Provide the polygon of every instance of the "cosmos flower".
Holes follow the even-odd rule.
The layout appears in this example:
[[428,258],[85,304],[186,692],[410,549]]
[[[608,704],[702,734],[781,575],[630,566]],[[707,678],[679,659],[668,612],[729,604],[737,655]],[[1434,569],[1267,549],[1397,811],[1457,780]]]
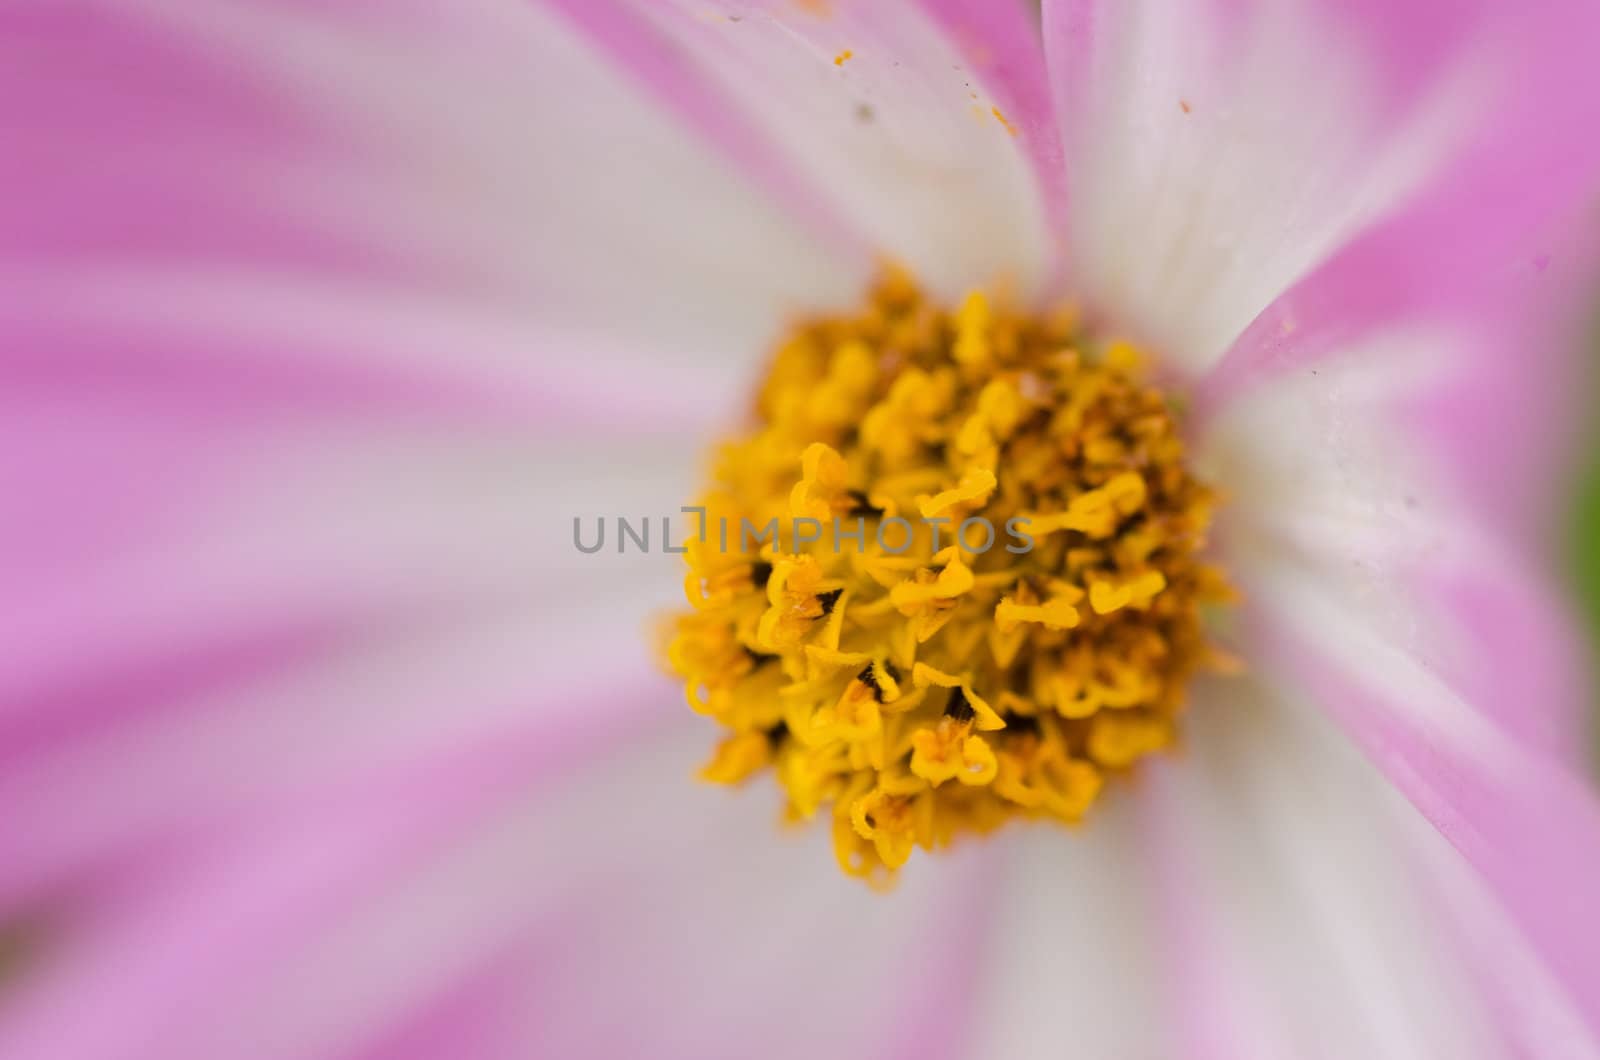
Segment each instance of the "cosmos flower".
[[[1590,1056],[1600,1051],[1600,817],[1584,774],[1582,657],[1541,562],[1582,370],[1570,339],[1600,169],[1599,14],[1585,4],[1414,0],[1045,0],[1041,22],[999,0],[485,0],[458,4],[19,2],[0,10],[0,373],[5,601],[0,630],[0,1057],[20,1058],[698,1056]],[[1024,513],[1042,521],[1033,552],[916,550],[907,568],[744,550],[688,554],[696,610],[667,652],[710,722],[684,706],[651,657],[647,622],[682,601],[685,558],[656,549],[574,549],[574,521],[674,515],[707,487],[732,510],[870,518]],[[895,886],[881,895],[840,873],[837,861]]]

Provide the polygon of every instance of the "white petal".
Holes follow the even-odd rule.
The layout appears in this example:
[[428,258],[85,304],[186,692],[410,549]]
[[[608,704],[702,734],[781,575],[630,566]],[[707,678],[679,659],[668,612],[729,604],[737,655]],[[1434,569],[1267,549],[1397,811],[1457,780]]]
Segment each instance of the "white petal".
[[[424,297],[441,287],[487,304],[504,317],[520,314],[566,348],[538,347],[505,364],[511,375],[539,373],[547,359],[601,349],[615,357],[606,370],[652,372],[758,356],[788,313],[853,296],[867,263],[838,256],[742,168],[691,131],[662,100],[543,5],[497,0],[446,9],[385,12],[288,8],[258,0],[228,0],[199,9],[170,3],[151,16],[165,32],[236,68],[241,83],[265,93],[304,121],[316,152],[296,167],[263,162],[242,175],[274,201],[383,246],[390,260],[425,276]],[[725,398],[740,382],[706,374],[708,388],[725,381]]]
[[972,1057],[1017,1060],[1068,1051],[1094,1057],[1141,1057],[1162,1055],[1164,1036],[1160,937],[1130,800],[1112,794],[1080,829],[1065,833],[1055,825],[1035,824],[1024,834],[993,840],[991,854],[1008,854],[1003,888],[987,899],[998,907],[988,973],[979,987]]
[[1038,293],[1051,259],[1042,195],[1027,158],[969,61],[920,5],[904,0],[836,4],[819,14],[798,3],[672,0],[667,3],[633,5],[698,58],[724,91],[729,104],[767,132],[788,163],[824,192],[876,251],[908,265],[937,293],[952,298],[976,284],[1008,279],[1027,294]]
[[1187,760],[1157,763],[1156,811],[1170,818],[1164,836],[1182,844],[1191,875],[1164,881],[1187,907],[1182,914],[1209,922],[1218,953],[1191,974],[1212,977],[1203,987],[1222,998],[1234,1017],[1234,1056],[1482,1057],[1499,1055],[1478,1015],[1471,983],[1458,962],[1459,926],[1437,916],[1412,854],[1406,822],[1416,814],[1332,725],[1292,691],[1270,691],[1239,681],[1208,686],[1192,710]]
[[[1379,39],[1386,30],[1317,0],[1241,5],[1164,3],[1157,0],[1076,4],[1061,0],[1046,35],[1063,110],[1072,187],[1070,232],[1075,280],[1091,302],[1194,374],[1202,373],[1269,302],[1367,222],[1420,184],[1468,136],[1479,71],[1465,59],[1432,75],[1427,91],[1414,98],[1395,99]],[[1073,7],[1093,8],[1072,22]]]
[[1349,656],[1363,672],[1373,669],[1367,647],[1401,658],[1453,690],[1448,697],[1399,697],[1408,709],[1449,701],[1470,704],[1485,724],[1563,759],[1579,755],[1584,698],[1574,671],[1575,649],[1557,598],[1541,575],[1497,529],[1499,521],[1473,498],[1472,469],[1461,467],[1455,437],[1480,430],[1476,423],[1432,412],[1427,403],[1458,381],[1471,344],[1453,328],[1436,325],[1380,334],[1243,394],[1206,425],[1197,453],[1211,480],[1224,485],[1229,498],[1220,515],[1219,552],[1252,600],[1285,597],[1273,605]]

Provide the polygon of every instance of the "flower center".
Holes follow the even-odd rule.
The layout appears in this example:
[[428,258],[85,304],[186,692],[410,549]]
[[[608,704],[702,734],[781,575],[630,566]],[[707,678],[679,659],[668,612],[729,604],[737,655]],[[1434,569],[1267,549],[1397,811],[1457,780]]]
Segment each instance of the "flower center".
[[712,484],[687,547],[689,612],[675,618],[667,654],[670,667],[687,682],[689,704],[729,731],[700,775],[730,785],[771,767],[787,797],[787,817],[806,820],[828,809],[839,863],[851,875],[887,882],[917,846],[930,851],[1021,817],[1078,821],[1110,780],[1172,743],[1188,680],[1197,669],[1226,662],[1206,641],[1200,607],[1229,598],[1226,581],[1200,558],[1215,498],[1190,472],[1170,401],[1144,380],[1143,358],[1130,344],[1092,334],[1068,311],[1035,316],[1011,311],[975,291],[954,312],[929,302],[907,275],[890,271],[857,314],[808,320],[781,342],[756,402],[754,430],[717,449]]

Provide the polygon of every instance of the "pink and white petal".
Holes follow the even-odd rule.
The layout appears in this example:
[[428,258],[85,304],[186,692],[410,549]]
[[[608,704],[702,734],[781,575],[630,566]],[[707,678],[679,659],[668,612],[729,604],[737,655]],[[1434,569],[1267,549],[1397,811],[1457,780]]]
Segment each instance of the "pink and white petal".
[[[803,233],[550,15],[505,2],[455,13],[344,11],[240,2],[194,10],[178,5],[118,5],[90,14],[56,5],[22,5],[5,11],[0,100],[13,148],[4,157],[5,279],[18,281],[0,314],[5,400],[0,490],[23,503],[2,529],[9,593],[0,620],[10,651],[0,673],[6,727],[34,724],[32,704],[53,703],[47,726],[60,722],[61,693],[99,689],[79,705],[107,715],[117,676],[205,664],[213,649],[314,631],[352,632],[411,608],[528,599],[575,515],[674,511],[681,479],[641,473],[640,452],[663,453],[658,412],[689,376],[679,355],[733,357],[817,282],[840,282]],[[636,442],[604,480],[594,453],[563,453],[542,435],[569,440],[574,417],[595,428],[628,426]],[[703,372],[680,410],[714,408],[743,372]],[[702,239],[701,269],[673,236],[681,222]],[[638,312],[619,312],[607,284],[641,291]],[[582,141],[544,153],[525,128]],[[581,98],[598,134],[583,138],[570,99]],[[727,265],[754,247],[770,254],[763,268]],[[652,165],[618,166],[618,152],[646,151]],[[629,397],[618,376],[627,375],[656,392]],[[649,255],[622,235],[674,245]],[[552,284],[584,281],[595,298]],[[691,452],[686,439],[662,466]],[[585,481],[612,491],[578,493]]]
[[[1481,517],[1438,464],[1408,407],[1411,394],[1450,367],[1451,335],[1394,336],[1381,352],[1370,348],[1281,380],[1230,406],[1211,443],[1237,493],[1224,543],[1250,607],[1240,639],[1252,665],[1301,688],[1347,732],[1389,779],[1461,851],[1529,948],[1594,1027],[1600,1027],[1600,995],[1594,995],[1600,939],[1588,931],[1582,882],[1600,871],[1600,804],[1581,775],[1586,761],[1588,686],[1574,627],[1542,572]],[[1387,367],[1382,376],[1366,368],[1375,358]]]
[[[1311,594],[1286,588],[1292,577],[1271,585],[1263,604],[1267,629],[1256,635],[1270,666],[1309,692],[1319,707],[1346,731],[1388,779],[1453,847],[1469,877],[1466,886],[1494,909],[1495,932],[1515,957],[1508,964],[1537,970],[1521,983],[1503,981],[1504,970],[1490,967],[1479,975],[1503,995],[1494,999],[1497,1008],[1515,1012],[1522,1033],[1536,1036],[1517,1055],[1568,1055],[1541,1043],[1538,1009],[1556,1007],[1575,1016],[1562,1021],[1561,1040],[1571,1036],[1570,1024],[1584,1026],[1586,1056],[1600,1052],[1600,997],[1594,988],[1600,971],[1588,883],[1600,869],[1600,804],[1589,782],[1566,762],[1531,750],[1486,722],[1481,712],[1433,674]],[[1548,999],[1533,993],[1540,988],[1555,991]]]
[[1061,0],[1045,5],[1046,42],[1065,130],[1074,275],[1086,298],[1116,322],[1163,350],[1189,376],[1202,376],[1269,303],[1376,221],[1427,194],[1462,166],[1511,149],[1547,160],[1572,139],[1577,105],[1558,99],[1556,109],[1529,124],[1529,110],[1577,70],[1577,32],[1554,13],[1473,3],[1333,4],[1324,0],[1187,4]]
[[[351,440],[330,429],[247,452],[205,435],[213,476],[184,476],[183,486],[213,485],[218,495],[149,509],[141,521],[104,516],[51,566],[23,581],[4,616],[6,641],[18,648],[0,673],[0,801],[18,827],[7,830],[0,898],[8,907],[180,829],[315,785],[500,732],[557,729],[586,712],[605,716],[630,701],[651,700],[666,714],[678,700],[648,659],[649,622],[655,611],[681,600],[681,560],[664,552],[663,520],[686,496],[687,455],[679,444],[655,459],[615,443],[559,452],[525,443],[417,435],[383,444]],[[649,535],[651,550],[618,552],[618,515]],[[585,555],[574,541],[575,520],[592,548],[600,519],[609,524],[605,550]],[[689,517],[676,517],[671,539],[683,542]]]
[[[1241,396],[1215,416],[1197,450],[1203,466],[1231,495],[1221,517],[1222,551],[1251,599],[1256,582],[1292,576],[1449,685],[1496,729],[1532,749],[1576,764],[1587,747],[1588,676],[1571,611],[1550,587],[1550,576],[1504,528],[1508,513],[1488,511],[1462,480],[1463,468],[1422,408],[1454,383],[1460,352],[1475,340],[1451,327],[1437,326],[1381,335]],[[1458,423],[1457,434],[1477,429],[1472,423]]]
[[[153,872],[192,835],[239,828],[236,858],[252,858],[248,818],[290,813],[283,805],[490,740],[557,741],[578,722],[605,728],[671,696],[644,675],[642,612],[676,586],[668,557],[584,557],[571,546],[572,518],[675,512],[691,445],[640,414],[716,408],[748,370],[703,371],[748,353],[788,310],[851,276],[753,186],[672,123],[621,74],[548,15],[508,3],[448,15],[243,4],[123,6],[89,14],[29,4],[0,14],[0,109],[12,141],[3,161],[6,277],[23,276],[0,316],[5,397],[3,490],[23,511],[6,522],[0,736],[8,826],[0,894],[6,911],[90,891],[127,866]],[[389,843],[408,843],[404,819],[366,819]],[[597,443],[604,426],[629,426],[632,442]],[[286,880],[255,869],[263,900]],[[624,379],[657,392],[628,397]]]
[[[1426,474],[1458,493],[1464,522],[1534,550],[1548,550],[1585,433],[1584,402],[1594,383],[1586,303],[1600,270],[1600,153],[1531,166],[1533,146],[1505,151],[1488,162],[1459,166],[1442,186],[1363,236],[1274,303],[1247,331],[1193,394],[1201,433],[1234,403],[1287,384],[1297,393],[1362,372],[1378,378],[1390,374],[1396,335],[1430,335],[1434,367],[1426,383],[1397,394],[1383,414],[1428,463]],[[1577,94],[1577,98],[1600,109],[1600,88]],[[1528,115],[1532,128],[1556,118]],[[1508,157],[1520,163],[1509,171],[1497,164]]]
[[236,647],[226,643],[193,660],[156,657],[140,672],[101,671],[32,704],[42,713],[8,728],[0,802],[9,821],[0,880],[0,906],[13,909],[185,834],[368,776],[499,738],[531,741],[583,725],[608,733],[627,730],[633,717],[687,717],[680,694],[658,674],[642,647],[648,636],[639,588],[625,582],[550,581],[548,591],[568,601],[494,611],[447,608],[358,626],[293,630]]
[[1508,1055],[1519,1057],[1593,1058],[1600,1055],[1600,1041],[1568,992],[1485,882],[1432,822],[1414,813],[1407,817],[1416,866],[1426,877],[1425,891],[1455,927],[1456,951],[1471,972],[1473,986],[1496,1030],[1496,1037]]
[[[1428,334],[1435,366],[1426,384],[1397,395],[1385,415],[1400,424],[1408,439],[1429,461],[1430,474],[1454,490],[1476,524],[1530,548],[1547,548],[1584,437],[1584,398],[1593,387],[1584,302],[1597,274],[1600,228],[1577,213],[1564,218],[1569,230],[1556,236],[1528,230],[1517,247],[1492,255],[1442,239],[1438,269],[1401,236],[1405,220],[1374,234],[1274,304],[1195,391],[1198,432],[1203,433],[1235,403],[1286,385],[1297,393],[1316,387],[1318,378],[1344,379],[1359,371],[1378,378],[1390,373],[1395,336]],[[1485,226],[1462,216],[1454,224],[1476,233]],[[1392,248],[1370,258],[1374,244]]]
[[967,65],[989,93],[1017,136],[1030,161],[1044,205],[1052,246],[1052,269],[1063,270],[1066,263],[1061,251],[1066,229],[1065,175],[1060,136],[1040,34],[1032,4],[995,3],[990,0],[918,0],[924,8],[958,44]]
[[[1465,868],[1453,850],[1439,856],[1440,839],[1301,689],[1246,681],[1212,683],[1198,696],[1186,757],[1152,764],[1149,815],[1174,870],[1163,877],[1179,938],[1200,923],[1211,947],[1183,984],[1208,1024],[1208,1036],[1186,1034],[1172,1055],[1231,1057],[1597,1056],[1593,1036],[1567,1039],[1565,1050],[1550,1052],[1557,1037],[1517,1038],[1515,1027],[1498,1024],[1476,974],[1519,960],[1525,951],[1500,939],[1485,953],[1476,923],[1439,908],[1440,888],[1458,886]],[[1541,999],[1549,1014],[1572,1014],[1559,989]]]
[[[309,424],[272,432],[202,424],[174,432],[152,432],[139,422],[129,431],[91,402],[83,437],[61,439],[60,446],[85,459],[131,444],[138,459],[126,471],[148,477],[130,496],[28,495],[40,508],[21,520],[15,595],[0,614],[7,642],[19,647],[0,670],[8,704],[83,675],[84,660],[112,669],[256,630],[328,622],[354,628],[392,618],[426,617],[429,609],[553,605],[551,591],[574,593],[580,583],[643,577],[660,592],[679,577],[660,550],[660,517],[675,512],[690,490],[692,441],[685,439],[621,442],[578,437],[559,447],[482,431],[476,436],[418,426],[409,435],[371,436],[359,425]],[[574,545],[574,519],[582,519],[588,541],[596,519],[651,517],[658,552],[618,554],[614,531],[606,552],[586,557]],[[152,459],[170,451],[180,459],[175,468]]]
[[[718,411],[717,396],[749,385],[748,369],[693,373],[704,386],[689,386],[683,365],[649,356],[650,346],[532,317],[522,307],[496,306],[444,291],[396,285],[375,274],[331,277],[262,266],[110,262],[80,266],[0,266],[0,278],[14,297],[0,307],[0,329],[10,344],[4,366],[8,400],[21,403],[117,394],[130,403],[140,399],[167,416],[186,412],[242,418],[326,416],[404,426],[410,422],[517,427],[534,436],[558,435],[582,426],[642,434],[698,426]],[[618,372],[625,370],[628,385],[618,386]],[[768,335],[750,348],[764,350]]]
[[997,910],[977,996],[977,1016],[970,1056],[1006,1060],[1052,1055],[1066,1048],[1085,1056],[1127,1058],[1167,1055],[1161,989],[1163,950],[1155,902],[1135,827],[1135,804],[1121,792],[1112,792],[1080,828],[1065,836],[1054,826],[1038,824],[1024,833],[995,838],[985,854],[1004,857],[1005,876],[988,900]]
[[1476,117],[1473,136],[1463,152],[1418,194],[1353,240],[1287,291],[1253,322],[1201,387],[1202,404],[1215,405],[1282,372],[1304,368],[1369,334],[1422,318],[1443,317],[1470,331],[1489,331],[1491,364],[1464,355],[1463,374],[1520,414],[1531,397],[1547,401],[1571,382],[1573,309],[1592,292],[1597,246],[1596,206],[1600,198],[1600,148],[1585,132],[1600,121],[1600,78],[1585,44],[1600,32],[1600,11],[1587,4],[1555,4],[1515,10],[1512,20],[1499,26],[1492,49],[1518,57],[1514,72]]
[[[988,878],[982,859],[961,857],[938,873],[912,874],[889,902],[838,875],[821,828],[785,842],[772,836],[774,801],[686,783],[705,734],[680,731],[681,738],[612,742],[613,753],[554,783],[546,769],[527,769],[541,754],[526,741],[498,741],[461,758],[360,788],[347,796],[261,819],[251,840],[222,838],[175,867],[129,885],[81,935],[58,939],[53,960],[18,999],[4,1040],[6,1056],[344,1056],[391,1048],[428,1006],[456,1004],[494,1019],[484,1050],[451,1055],[703,1056],[954,1055],[947,978],[971,959],[962,941],[983,928]],[[901,1030],[920,1021],[933,1037],[902,1054],[891,1053]],[[81,1019],[86,1004],[101,1016]]]
[[599,37],[621,52],[644,30],[668,39],[680,58],[718,85],[725,105],[766,134],[773,151],[822,194],[876,253],[909,265],[936,293],[953,298],[974,284],[1008,279],[1025,294],[1040,294],[1053,266],[1048,202],[1059,185],[1055,140],[1047,131],[1041,67],[1020,5],[1006,0],[976,19],[971,6],[931,0],[831,0],[811,4],[782,0],[670,0],[664,3],[611,0],[598,5],[562,3]]
[[[672,513],[687,493],[692,439],[635,432],[631,441],[538,439],[512,417],[436,415],[435,394],[370,393],[346,402],[332,373],[314,372],[298,384],[262,383],[272,371],[187,370],[162,363],[172,346],[125,337],[129,356],[79,373],[44,367],[23,374],[0,400],[0,491],[13,502],[0,534],[9,593],[0,608],[0,630],[13,649],[0,664],[0,730],[6,730],[54,687],[79,685],[284,629],[359,624],[412,608],[531,598],[547,570],[575,556],[568,527],[575,516]],[[212,352],[228,348],[220,323],[209,343]],[[193,350],[205,342],[203,328],[192,336]]]
[[[688,367],[749,358],[767,342],[785,314],[850,294],[863,271],[807,230],[741,161],[684,124],[561,21],[537,5],[495,0],[443,12],[421,4],[359,10],[237,0],[205,6],[124,2],[90,14],[34,3],[6,10],[1,89],[9,146],[0,179],[10,192],[0,210],[5,255],[50,292],[84,305],[94,342],[62,333],[59,305],[44,300],[39,330],[19,353],[39,370],[39,346],[65,346],[62,371],[138,353],[212,373],[219,360],[268,380],[304,380],[330,359],[329,374],[439,388],[435,395],[524,396],[568,417],[609,413],[619,371],[657,384],[656,404],[704,413],[745,383],[742,373],[686,373]],[[173,332],[239,316],[255,344],[217,348],[158,342],[149,325]],[[422,326],[388,361],[354,338],[392,335],[400,322]],[[147,342],[117,341],[118,313],[129,313]],[[8,328],[35,320],[20,309]]]

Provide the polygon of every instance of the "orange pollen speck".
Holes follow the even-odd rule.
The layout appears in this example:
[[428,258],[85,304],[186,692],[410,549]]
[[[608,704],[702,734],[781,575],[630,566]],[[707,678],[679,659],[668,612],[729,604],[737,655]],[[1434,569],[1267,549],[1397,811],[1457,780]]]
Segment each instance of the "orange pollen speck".
[[853,50],[846,49],[838,54],[833,61],[836,66],[842,66],[853,57]]
[[886,884],[917,848],[931,850],[1019,819],[1079,820],[1109,782],[1176,742],[1188,681],[1200,668],[1222,669],[1228,660],[1208,643],[1201,607],[1231,598],[1225,578],[1202,560],[1215,497],[1190,471],[1172,402],[1146,379],[1147,359],[1132,345],[1097,334],[1071,312],[1025,312],[975,290],[956,308],[933,303],[904,272],[890,271],[858,311],[802,321],[779,343],[743,434],[719,446],[698,534],[687,541],[685,589],[694,608],[672,619],[666,661],[686,685],[688,702],[727,734],[700,776],[727,785],[770,772],[779,782],[791,820],[831,816],[836,859],[847,873]]

